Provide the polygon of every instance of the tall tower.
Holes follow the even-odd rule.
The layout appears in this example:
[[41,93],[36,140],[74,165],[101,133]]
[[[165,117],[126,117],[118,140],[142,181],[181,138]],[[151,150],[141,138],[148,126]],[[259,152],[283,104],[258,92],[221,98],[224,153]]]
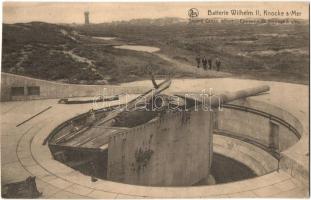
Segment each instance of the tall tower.
[[85,11],[84,13],[85,19],[85,25],[86,25],[90,24],[89,19],[89,11]]

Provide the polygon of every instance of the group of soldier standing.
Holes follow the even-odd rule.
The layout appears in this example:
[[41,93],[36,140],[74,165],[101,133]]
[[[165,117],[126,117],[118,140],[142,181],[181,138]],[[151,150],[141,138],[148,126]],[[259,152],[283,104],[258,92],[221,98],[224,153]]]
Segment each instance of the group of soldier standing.
[[[205,70],[209,69],[212,70],[212,63],[213,63],[211,58],[207,59],[204,55],[202,59],[201,58],[199,55],[196,57],[197,67],[198,68],[200,68],[201,61],[203,65],[203,69]],[[219,58],[217,57],[215,60],[216,70],[219,71],[220,69],[221,62]]]

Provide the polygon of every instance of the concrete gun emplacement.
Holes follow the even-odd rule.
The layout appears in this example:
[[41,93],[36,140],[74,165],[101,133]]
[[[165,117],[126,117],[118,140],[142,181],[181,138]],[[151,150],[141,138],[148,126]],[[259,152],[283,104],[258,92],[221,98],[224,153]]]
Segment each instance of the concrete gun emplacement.
[[[269,86],[262,86],[245,89],[234,92],[229,92],[212,95],[204,94],[174,93],[160,94],[170,86],[171,80],[167,79],[155,87],[127,103],[116,107],[111,107],[104,110],[93,111],[62,125],[63,128],[52,134],[46,139],[54,159],[66,164],[88,162],[92,158],[92,162],[96,169],[99,178],[130,184],[154,186],[188,186],[193,185],[203,180],[209,184],[210,170],[213,154],[213,137],[214,123],[218,116],[213,112],[206,112],[202,109],[195,110],[193,106],[207,102],[207,106],[215,107],[239,99],[257,95],[269,91]],[[93,116],[94,122],[86,123]],[[169,105],[176,109],[171,110]]]

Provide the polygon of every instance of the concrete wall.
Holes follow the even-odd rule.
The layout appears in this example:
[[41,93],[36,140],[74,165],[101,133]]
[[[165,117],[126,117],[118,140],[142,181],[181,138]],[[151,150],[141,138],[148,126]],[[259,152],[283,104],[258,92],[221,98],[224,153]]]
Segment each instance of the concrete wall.
[[259,176],[264,175],[273,171],[277,169],[278,165],[278,160],[271,155],[267,152],[251,144],[232,138],[220,135],[213,135],[213,146],[214,152],[228,157],[238,161],[244,164],[248,167],[253,170],[255,174]]
[[159,186],[189,186],[194,184],[208,176],[212,158],[212,143],[213,113],[201,111],[196,112],[168,113],[153,122],[134,128],[129,132],[123,134],[112,136],[110,139],[108,151],[108,179],[131,184]]
[[[297,142],[299,139],[289,128],[281,124],[276,121],[260,115],[250,112],[228,108],[223,108],[223,111],[219,111],[218,114],[217,129],[221,130],[228,131],[236,135],[250,139],[255,141],[267,147],[271,144],[271,139],[270,135],[271,131],[271,122],[277,125],[279,129],[279,134],[278,141],[279,150],[282,151],[288,148]],[[256,109],[263,111],[276,116],[282,119],[293,126],[299,131],[302,131],[302,127],[298,120],[293,116],[289,113],[277,107],[268,104],[247,99],[233,102],[233,104]]]
[[[142,93],[151,88],[143,87],[128,87],[108,85],[86,85],[64,84],[55,82],[36,79],[22,76],[5,73],[1,72],[1,101],[23,100],[44,99],[60,98],[71,97],[96,96],[101,95],[111,95],[123,93],[134,94]],[[12,96],[11,87],[24,87],[26,95],[22,96]],[[40,86],[40,95],[27,95],[27,86]]]
[[309,188],[309,176],[310,178],[309,172],[309,168],[307,168],[302,165],[293,159],[289,157],[283,155],[280,160],[280,168],[286,171],[292,176],[299,180],[303,184]]
[[262,102],[262,101],[255,100],[251,98],[246,98],[248,99],[242,99],[231,102],[231,104],[233,104],[251,108],[255,109],[272,114],[273,115],[282,119],[290,124],[297,129],[298,132],[302,134],[303,130],[302,124],[301,123],[297,118],[287,111],[281,108],[282,107],[277,107],[277,106]]

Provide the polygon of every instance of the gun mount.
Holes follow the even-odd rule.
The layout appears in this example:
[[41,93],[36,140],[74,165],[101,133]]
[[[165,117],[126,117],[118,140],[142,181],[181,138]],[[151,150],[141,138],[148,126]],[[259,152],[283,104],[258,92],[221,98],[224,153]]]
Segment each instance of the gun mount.
[[[263,86],[232,92],[221,93],[217,95],[195,94],[180,93],[171,95],[160,94],[170,86],[171,80],[167,79],[150,90],[118,108],[112,107],[96,111],[92,110],[88,113],[68,121],[55,133],[48,138],[48,144],[54,158],[63,163],[86,174],[95,174],[97,178],[106,179],[114,181],[141,185],[170,186],[193,185],[210,175],[211,159],[213,155],[212,148],[213,123],[215,116],[213,112],[207,112],[202,109],[197,110],[193,109],[195,105],[207,103],[213,107],[239,99],[262,94],[270,90],[268,86]],[[184,155],[188,155],[191,159],[187,160]],[[185,169],[189,173],[184,173]],[[176,109],[171,110],[172,106]]]

